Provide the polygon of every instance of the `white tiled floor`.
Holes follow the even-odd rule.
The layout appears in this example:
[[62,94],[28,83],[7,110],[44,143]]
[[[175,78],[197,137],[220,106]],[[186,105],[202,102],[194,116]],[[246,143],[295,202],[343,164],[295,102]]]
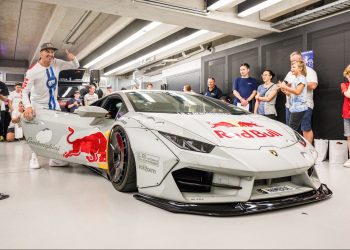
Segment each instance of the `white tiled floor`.
[[350,169],[339,166],[330,166],[326,163],[316,167],[323,182],[327,184],[334,193],[332,198],[322,202],[266,213],[238,217],[222,218],[177,214],[171,213],[135,200],[132,195],[117,192],[108,181],[81,166],[54,168],[48,166],[48,160],[41,158],[40,162],[45,166],[37,171],[28,169],[30,151],[25,142],[4,143],[0,144],[0,192],[9,194],[10,198],[0,201],[0,248],[174,248],[287,248],[350,248]]

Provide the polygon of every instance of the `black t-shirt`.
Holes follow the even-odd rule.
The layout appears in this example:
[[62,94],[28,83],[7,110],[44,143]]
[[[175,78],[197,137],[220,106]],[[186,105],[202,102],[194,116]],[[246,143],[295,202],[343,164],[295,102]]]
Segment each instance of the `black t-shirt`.
[[7,86],[4,82],[0,81],[0,94],[4,96],[9,96],[9,92]]

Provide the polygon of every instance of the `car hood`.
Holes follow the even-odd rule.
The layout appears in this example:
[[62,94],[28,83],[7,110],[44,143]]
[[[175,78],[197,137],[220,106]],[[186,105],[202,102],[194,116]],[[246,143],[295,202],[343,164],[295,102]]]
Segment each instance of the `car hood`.
[[149,129],[172,134],[214,144],[218,146],[246,149],[259,149],[262,147],[273,147],[282,148],[290,146],[296,143],[297,139],[292,129],[281,123],[267,118],[263,116],[251,114],[247,115],[211,114],[175,114],[153,113],[139,113],[135,118],[143,125]]

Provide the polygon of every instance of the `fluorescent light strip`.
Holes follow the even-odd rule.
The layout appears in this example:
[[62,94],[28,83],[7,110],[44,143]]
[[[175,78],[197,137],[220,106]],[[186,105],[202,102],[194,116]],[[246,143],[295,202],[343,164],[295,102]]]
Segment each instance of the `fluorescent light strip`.
[[84,65],[84,68],[88,68],[102,60],[112,54],[121,49],[132,42],[139,38],[148,32],[154,29],[160,25],[162,23],[158,22],[153,22],[148,25],[144,27],[140,30],[121,42],[119,43],[115,46],[101,55],[90,62],[88,64]]
[[200,30],[188,36],[178,40],[163,47],[149,53],[143,56],[129,62],[116,68],[105,73],[104,75],[110,75],[114,73],[122,70],[140,61],[142,61],[150,57],[154,56],[163,52],[171,49],[186,42],[194,39],[200,36],[209,32],[210,31],[204,30]]
[[216,2],[208,7],[207,10],[212,11],[214,11],[224,6],[233,2],[235,1],[233,0],[220,0]]
[[245,10],[239,13],[238,14],[239,17],[245,17],[259,11],[277,3],[281,1],[282,0],[265,0],[265,1],[252,7]]

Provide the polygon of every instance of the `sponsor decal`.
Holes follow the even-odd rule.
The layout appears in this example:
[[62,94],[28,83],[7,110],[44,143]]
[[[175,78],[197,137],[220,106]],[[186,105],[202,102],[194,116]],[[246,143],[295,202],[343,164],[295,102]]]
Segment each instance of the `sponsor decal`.
[[227,132],[220,130],[214,130],[214,132],[218,137],[222,139],[223,138],[259,138],[276,137],[283,136],[283,135],[271,129],[266,129],[265,131],[251,130],[243,130],[240,132],[232,133],[234,132]]
[[262,127],[252,122],[244,122],[232,120],[229,121],[224,121],[213,123],[209,123],[211,127],[212,128],[216,128],[223,127],[227,128],[240,127]]
[[144,164],[146,165],[150,165],[158,167],[159,165],[159,157],[151,155],[144,153],[140,153],[140,151],[137,155],[137,158],[139,162]]
[[142,164],[140,164],[138,168],[141,170],[142,170],[148,173],[155,174],[158,172],[154,169]]
[[[283,135],[271,129],[260,129],[264,127],[252,122],[244,122],[231,120],[229,121],[222,121],[213,123],[209,122],[209,124],[213,130],[213,131],[220,139],[227,138],[259,138],[278,137],[283,136]],[[234,130],[231,128],[245,128],[242,130]],[[249,129],[251,128],[256,128],[254,129]]]
[[57,153],[60,149],[60,147],[56,145],[52,144],[46,144],[41,142],[37,140],[35,140],[31,137],[30,136],[27,140],[27,143],[38,147],[44,148],[46,150],[50,150],[57,151]]
[[81,153],[87,154],[86,159],[90,162],[106,162],[107,139],[102,132],[97,132],[72,141],[70,141],[70,137],[74,134],[75,130],[68,126],[69,133],[70,132],[66,139],[67,143],[72,144],[72,149],[64,153],[63,156],[67,158],[74,156],[76,157],[81,155]]

